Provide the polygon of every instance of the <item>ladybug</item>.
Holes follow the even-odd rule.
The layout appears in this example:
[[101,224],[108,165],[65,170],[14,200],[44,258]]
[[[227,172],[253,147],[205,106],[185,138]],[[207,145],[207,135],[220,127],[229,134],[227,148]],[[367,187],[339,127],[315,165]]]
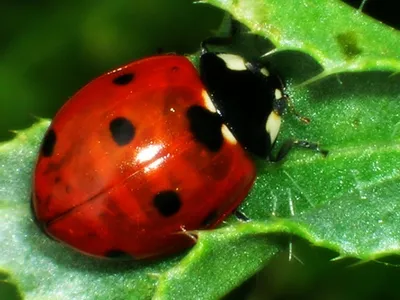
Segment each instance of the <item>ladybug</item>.
[[256,178],[255,158],[267,159],[279,131],[281,119],[287,101],[283,84],[279,77],[261,65],[248,61],[236,54],[208,51],[204,47],[200,57],[200,73],[186,57],[177,55],[159,55],[139,60],[119,68],[95,79],[75,94],[57,113],[43,139],[34,172],[32,202],[35,218],[48,235],[86,254],[99,257],[119,257],[127,255],[135,259],[145,259],[176,253],[193,245],[196,241],[186,232],[216,227],[246,198]]

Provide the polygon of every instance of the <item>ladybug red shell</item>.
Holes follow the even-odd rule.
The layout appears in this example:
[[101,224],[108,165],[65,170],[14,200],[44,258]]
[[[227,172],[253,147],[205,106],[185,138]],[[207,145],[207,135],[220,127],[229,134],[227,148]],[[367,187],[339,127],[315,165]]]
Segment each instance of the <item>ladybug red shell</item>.
[[[95,79],[70,99],[58,112],[44,137],[35,169],[33,183],[33,206],[35,217],[48,235],[86,254],[102,257],[114,257],[126,254],[136,259],[150,258],[177,252],[192,245],[195,240],[184,232],[215,227],[242,202],[250,191],[256,175],[254,163],[249,155],[254,154],[263,157],[269,153],[279,128],[279,114],[276,104],[283,94],[281,83],[260,68],[253,68],[236,55],[220,54],[204,52],[201,58],[201,76],[186,57],[174,55],[162,55],[139,60]],[[215,76],[222,76],[219,84],[213,82]],[[231,89],[225,93],[226,85],[232,85]]]

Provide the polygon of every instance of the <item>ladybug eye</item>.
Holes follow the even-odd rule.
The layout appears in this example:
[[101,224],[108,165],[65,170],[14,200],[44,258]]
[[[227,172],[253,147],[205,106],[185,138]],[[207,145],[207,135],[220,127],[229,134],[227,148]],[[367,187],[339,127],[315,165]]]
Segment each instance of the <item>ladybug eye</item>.
[[120,75],[120,76],[113,79],[113,83],[117,85],[126,85],[130,83],[134,78],[134,74],[132,73],[125,73],[127,74]]
[[110,122],[109,128],[114,142],[120,146],[123,146],[129,144],[133,139],[135,135],[135,130],[136,132],[134,125],[127,119],[123,117],[119,117],[114,119]]
[[44,138],[43,143],[41,149],[41,153],[44,157],[48,157],[52,156],[56,142],[57,139],[55,131],[52,129],[50,129],[46,134]]

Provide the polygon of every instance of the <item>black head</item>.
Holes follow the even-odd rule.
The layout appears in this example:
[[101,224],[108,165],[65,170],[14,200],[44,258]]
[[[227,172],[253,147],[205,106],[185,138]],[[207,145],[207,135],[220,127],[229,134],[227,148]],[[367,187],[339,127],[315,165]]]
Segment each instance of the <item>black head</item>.
[[200,72],[201,78],[218,112],[222,117],[224,122],[232,132],[241,145],[249,152],[261,158],[267,158],[279,131],[281,121],[280,117],[286,106],[286,98],[282,82],[278,76],[270,73],[267,68],[259,64],[248,62],[240,56],[234,54],[209,52],[203,51],[200,60]]

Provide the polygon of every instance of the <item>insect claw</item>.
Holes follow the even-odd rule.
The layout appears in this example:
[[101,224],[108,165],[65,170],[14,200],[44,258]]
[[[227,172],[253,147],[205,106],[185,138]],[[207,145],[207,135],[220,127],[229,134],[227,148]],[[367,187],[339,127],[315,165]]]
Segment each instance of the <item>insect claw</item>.
[[196,233],[196,231],[187,231],[185,227],[183,226],[185,225],[182,225],[180,226],[181,232],[179,232],[179,234],[183,234],[187,236],[191,239],[192,239],[194,243],[196,243],[198,239],[198,237]]

